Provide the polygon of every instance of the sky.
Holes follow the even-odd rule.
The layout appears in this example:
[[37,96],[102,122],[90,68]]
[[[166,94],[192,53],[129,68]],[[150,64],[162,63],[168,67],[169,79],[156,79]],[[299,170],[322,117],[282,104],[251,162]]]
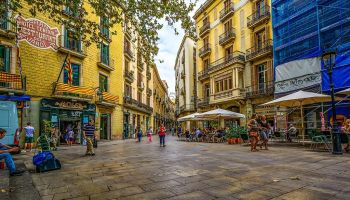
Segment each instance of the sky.
[[[175,92],[175,74],[174,67],[177,54],[180,44],[184,35],[184,31],[181,28],[180,23],[174,25],[180,34],[176,35],[172,27],[165,25],[164,26],[161,31],[158,32],[160,40],[158,42],[159,52],[156,58],[156,62],[161,79],[167,81],[169,88],[169,93]],[[193,16],[195,11],[199,8],[201,4],[205,2],[205,0],[198,0],[196,7],[190,14],[191,18]],[[165,62],[162,63],[158,62],[161,60]],[[190,0],[186,0],[186,2],[190,2]]]

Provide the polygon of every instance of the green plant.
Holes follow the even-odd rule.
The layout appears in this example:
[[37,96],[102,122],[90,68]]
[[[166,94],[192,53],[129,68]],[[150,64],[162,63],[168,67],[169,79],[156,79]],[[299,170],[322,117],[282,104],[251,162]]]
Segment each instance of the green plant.
[[238,126],[232,126],[226,131],[225,138],[227,139],[236,138],[240,138],[239,131],[240,131],[240,127]]
[[51,132],[51,121],[45,120],[43,120],[42,123],[42,130],[41,128],[42,132],[41,135],[44,135],[49,136]]

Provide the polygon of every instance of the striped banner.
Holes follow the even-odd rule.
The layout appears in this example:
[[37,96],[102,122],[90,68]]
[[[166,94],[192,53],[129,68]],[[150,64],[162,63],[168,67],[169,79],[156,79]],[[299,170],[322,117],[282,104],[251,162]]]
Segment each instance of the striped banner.
[[93,88],[84,87],[78,86],[72,86],[67,84],[61,83],[56,83],[56,92],[66,92],[76,94],[86,95],[90,96],[94,96],[95,92]]
[[102,94],[103,98],[103,100],[107,101],[112,102],[118,103],[119,101],[119,97],[111,94],[107,92],[103,92]]
[[15,74],[11,74],[4,72],[0,72],[0,82],[7,83],[21,83],[21,79],[20,75]]

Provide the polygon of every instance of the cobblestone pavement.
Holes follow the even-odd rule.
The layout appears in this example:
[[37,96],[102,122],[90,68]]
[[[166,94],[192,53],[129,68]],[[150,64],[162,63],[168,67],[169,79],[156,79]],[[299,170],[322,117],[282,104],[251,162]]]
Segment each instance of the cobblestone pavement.
[[[198,200],[223,199],[292,199],[322,200],[327,199],[350,199],[350,153],[343,156],[334,156],[325,152],[312,152],[307,149],[281,146],[272,146],[269,151],[263,150],[252,153],[247,146],[221,144],[191,143],[176,141],[174,137],[167,137],[167,144],[165,148],[158,146],[158,137],[154,137],[155,141],[150,144],[144,140],[141,144],[131,141],[121,141],[101,142],[94,157],[87,157],[83,156],[85,150],[82,146],[63,147],[54,154],[60,159],[63,165],[62,170],[39,174],[31,173],[32,180],[42,199],[77,199],[82,200],[89,199],[93,200],[106,199],[133,199],[137,200],[146,199],[167,199],[171,200],[184,199]],[[21,156],[29,168],[32,154],[27,154]]]

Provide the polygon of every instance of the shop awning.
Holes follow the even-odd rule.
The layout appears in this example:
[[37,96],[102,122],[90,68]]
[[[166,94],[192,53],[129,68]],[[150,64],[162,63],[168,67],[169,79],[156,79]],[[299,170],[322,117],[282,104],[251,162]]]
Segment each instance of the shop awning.
[[56,90],[54,90],[58,93],[66,92],[69,93],[85,95],[92,96],[95,94],[95,90],[92,88],[88,87],[76,86],[72,86],[67,84],[61,83],[56,83]]
[[115,95],[113,95],[107,92],[103,92],[102,94],[103,98],[103,100],[110,102],[117,103],[119,102],[119,97]]
[[30,99],[31,97],[27,95],[16,96],[4,95],[0,95],[0,100],[16,101],[30,101]]

